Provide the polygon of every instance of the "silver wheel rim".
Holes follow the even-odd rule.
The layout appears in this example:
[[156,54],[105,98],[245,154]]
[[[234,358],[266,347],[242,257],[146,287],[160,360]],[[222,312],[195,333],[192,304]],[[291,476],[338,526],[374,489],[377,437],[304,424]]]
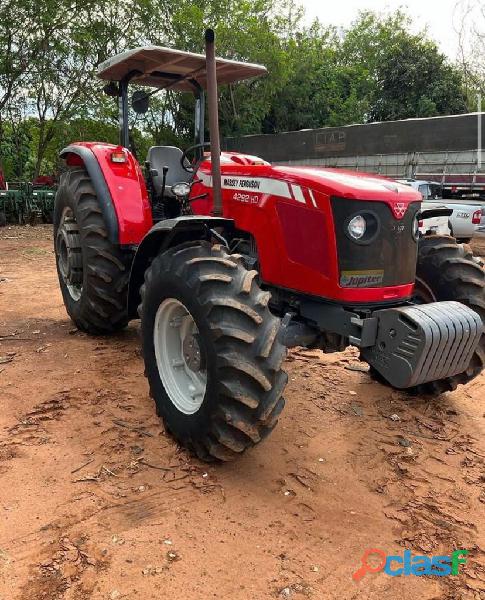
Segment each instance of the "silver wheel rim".
[[73,301],[78,301],[82,295],[83,281],[82,252],[79,230],[77,222],[71,209],[67,207],[63,213],[56,237],[56,255],[59,272]]
[[207,375],[198,339],[199,332],[194,319],[186,307],[180,302],[174,298],[167,298],[160,305],[155,316],[154,331],[153,336],[156,361],[160,377],[168,396],[175,407],[181,412],[187,415],[193,414],[199,410],[203,402],[207,385]]

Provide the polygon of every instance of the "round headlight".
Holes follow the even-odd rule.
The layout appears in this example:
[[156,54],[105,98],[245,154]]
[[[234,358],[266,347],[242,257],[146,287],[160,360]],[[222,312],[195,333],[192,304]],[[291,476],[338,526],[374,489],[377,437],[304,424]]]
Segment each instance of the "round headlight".
[[361,239],[364,235],[366,231],[366,222],[365,218],[361,215],[357,215],[350,220],[348,224],[348,232],[351,237],[357,240]]
[[172,186],[171,190],[175,196],[180,197],[185,197],[189,195],[191,189],[189,184],[185,182],[179,182],[181,183],[177,183]]

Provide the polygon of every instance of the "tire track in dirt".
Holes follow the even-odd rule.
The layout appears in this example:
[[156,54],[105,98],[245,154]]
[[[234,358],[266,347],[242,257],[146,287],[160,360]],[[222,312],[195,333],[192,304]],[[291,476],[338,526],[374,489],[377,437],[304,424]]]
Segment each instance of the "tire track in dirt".
[[[467,549],[470,553],[464,579],[456,582],[454,578],[442,578],[446,598],[474,597],[485,589],[485,547],[478,540],[479,524],[467,515],[480,514],[480,502],[483,502],[485,463],[479,449],[480,440],[463,431],[466,427],[466,415],[459,416],[450,395],[431,400],[425,405],[422,400],[410,400],[401,394],[394,392],[390,398],[402,402],[398,409],[395,402],[382,414],[382,404],[380,408],[387,431],[383,436],[382,428],[373,430],[380,457],[374,457],[371,467],[380,474],[372,483],[374,490],[386,496],[385,515],[396,522],[397,543],[426,555],[449,554],[455,549]],[[382,473],[382,460],[391,468],[391,474]],[[362,451],[370,444],[366,439],[359,444]],[[398,412],[399,421],[392,421],[393,411]],[[467,597],[464,586],[469,593]]]
[[35,406],[33,410],[17,417],[18,421],[17,423],[6,428],[4,432],[0,435],[0,473],[5,473],[8,469],[14,467],[11,461],[25,454],[25,449],[30,446],[40,445],[49,443],[50,439],[46,425],[48,421],[60,419],[64,410],[66,410],[65,399],[61,398],[52,398]]
[[[113,531],[121,533],[164,518],[175,505],[181,508],[197,501],[201,489],[206,492],[213,484],[200,479],[202,468],[188,463],[188,457],[182,452],[177,452],[177,459],[166,467],[158,467],[145,459],[147,441],[152,442],[157,437],[146,424],[132,418],[116,419],[114,411],[96,408],[102,406],[132,408],[130,395],[116,394],[116,405],[112,393],[102,388],[87,395],[73,394],[65,390],[59,396],[40,403],[19,417],[17,423],[8,428],[0,443],[12,461],[21,455],[15,450],[20,447],[27,451],[44,444],[57,444],[62,427],[55,428],[70,410],[74,415],[87,407],[94,407],[89,413],[93,419],[104,418],[96,433],[85,436],[84,440],[91,456],[95,457],[93,468],[80,477],[76,467],[71,482],[76,486],[88,486],[87,496],[74,493],[70,500],[56,510],[56,517],[35,530],[2,544],[2,549],[9,556],[15,555],[16,566],[26,563],[31,574],[29,584],[20,590],[19,597],[26,600],[78,597],[87,598],[93,593],[86,585],[86,575],[108,568],[109,561],[104,558],[103,551],[92,539],[101,538]],[[131,480],[135,475],[148,474],[153,470],[163,473],[156,480],[152,477],[143,485],[132,485]],[[161,434],[158,422],[154,428]],[[72,507],[80,501],[82,506]]]
[[[290,359],[298,365],[298,375],[312,402],[327,413],[335,413],[355,420],[354,432],[358,439],[352,461],[355,472],[370,491],[383,497],[385,516],[393,522],[396,543],[417,553],[426,555],[449,554],[455,549],[469,549],[469,559],[462,578],[439,578],[443,589],[442,597],[451,600],[465,598],[482,599],[485,588],[485,548],[483,530],[485,505],[485,450],[482,437],[467,432],[467,421],[479,422],[484,415],[470,413],[465,403],[461,409],[455,404],[453,393],[430,399],[416,399],[371,381],[365,366],[357,362],[357,352],[349,348],[343,355],[322,356],[319,352],[292,351]],[[478,380],[461,392],[473,398],[472,392],[481,395],[485,386]],[[361,401],[362,392],[373,385],[374,396]],[[315,361],[325,363],[325,373],[320,372]],[[349,393],[342,385],[343,376],[352,389]]]

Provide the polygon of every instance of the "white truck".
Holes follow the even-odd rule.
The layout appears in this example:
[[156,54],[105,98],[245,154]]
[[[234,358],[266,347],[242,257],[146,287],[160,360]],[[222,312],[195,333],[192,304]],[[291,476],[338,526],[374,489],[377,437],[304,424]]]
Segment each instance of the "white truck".
[[430,181],[411,179],[398,179],[397,182],[410,186],[422,193],[424,203],[430,206],[445,207],[453,211],[449,218],[449,226],[450,234],[460,242],[469,242],[476,233],[480,225],[482,214],[482,205],[475,200],[442,199],[442,185]]
[[421,214],[418,223],[419,231],[421,236],[433,234],[438,235],[451,235],[449,218],[453,212],[444,205],[432,202],[428,202],[424,201],[421,206]]

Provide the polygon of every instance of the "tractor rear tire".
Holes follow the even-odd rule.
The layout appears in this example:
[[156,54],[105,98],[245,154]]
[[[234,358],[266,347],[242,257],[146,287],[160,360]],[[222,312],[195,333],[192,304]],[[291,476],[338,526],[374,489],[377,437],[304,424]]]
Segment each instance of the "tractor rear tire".
[[269,293],[261,290],[256,280],[257,272],[247,270],[240,255],[230,254],[221,246],[198,241],[176,246],[158,255],[147,270],[142,288],[140,308],[142,347],[150,393],[167,430],[179,444],[191,450],[203,461],[230,461],[265,438],[273,429],[284,406],[282,394],[287,382],[287,374],[280,368],[287,351],[279,340],[280,322],[268,309]]
[[0,212],[0,227],[5,227],[7,224],[7,220],[5,212],[1,211]]
[[[457,243],[454,238],[447,236],[429,236],[421,239],[419,243],[415,289],[415,300],[421,303],[452,300],[461,302],[477,312],[485,324],[485,272],[482,266],[475,260],[469,247]],[[431,394],[436,395],[449,391],[455,390],[458,384],[464,384],[475,378],[483,369],[485,365],[485,334],[484,332],[467,370],[463,373],[436,381],[423,384],[410,389],[411,394]]]
[[64,302],[68,314],[79,329],[88,333],[97,335],[110,334],[122,329],[128,324],[127,299],[129,274],[133,255],[132,251],[124,251],[117,245],[110,242],[102,213],[96,193],[88,174],[83,168],[76,167],[68,170],[62,175],[57,193],[54,214],[54,243],[58,276]]

